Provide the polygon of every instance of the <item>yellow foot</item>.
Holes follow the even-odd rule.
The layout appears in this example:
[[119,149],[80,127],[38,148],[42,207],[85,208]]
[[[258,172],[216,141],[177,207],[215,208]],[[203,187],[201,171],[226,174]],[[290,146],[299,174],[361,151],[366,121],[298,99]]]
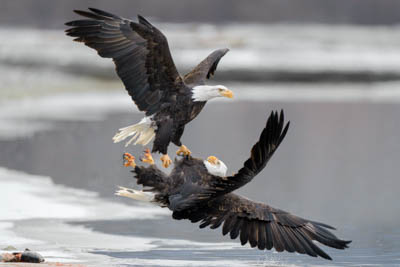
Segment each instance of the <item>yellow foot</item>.
[[169,154],[166,154],[164,155],[160,158],[162,162],[163,167],[168,168],[169,166],[172,162],[168,155]]
[[123,156],[123,165],[126,167],[132,166],[130,167],[135,168],[136,164],[135,161],[135,157],[129,153],[124,153]]
[[181,145],[177,152],[175,153],[178,155],[180,155],[187,156],[191,154],[191,152],[185,145]]
[[144,154],[142,158],[140,159],[141,161],[149,164],[152,165],[154,164],[154,161],[152,157],[151,153],[149,149],[146,149],[144,152]]

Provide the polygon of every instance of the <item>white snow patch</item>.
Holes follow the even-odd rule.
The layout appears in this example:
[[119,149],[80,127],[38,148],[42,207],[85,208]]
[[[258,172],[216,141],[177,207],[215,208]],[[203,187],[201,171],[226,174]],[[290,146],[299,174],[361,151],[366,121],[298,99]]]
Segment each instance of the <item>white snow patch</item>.
[[97,193],[79,189],[74,189],[61,185],[57,185],[53,183],[50,177],[31,175],[21,172],[0,167],[0,187],[3,191],[0,195],[0,201],[2,204],[0,215],[0,221],[10,220],[46,218],[63,219],[111,219],[132,218],[132,214],[141,214],[134,218],[147,219],[154,218],[161,215],[169,214],[167,210],[158,207],[144,206],[129,206],[125,204],[110,201],[100,198]]
[[0,195],[1,208],[0,217],[0,248],[11,245],[22,251],[26,247],[37,251],[45,257],[46,261],[67,262],[79,262],[98,263],[105,266],[113,259],[107,256],[88,253],[94,250],[118,250],[141,251],[155,249],[162,240],[156,239],[108,234],[97,232],[80,225],[71,225],[65,221],[94,220],[114,220],[134,217],[138,219],[153,219],[159,216],[169,214],[168,210],[150,206],[132,206],[102,199],[94,192],[54,184],[49,177],[28,174],[21,172],[0,167],[0,187],[3,191]]
[[[62,221],[42,220],[39,222],[33,222],[29,225],[25,224],[17,228],[19,234],[32,239],[45,241],[48,244],[57,244],[58,247],[67,247],[73,254],[83,250],[87,251],[94,250],[104,250],[111,251],[115,250],[144,251],[156,248],[158,246],[152,243],[159,239],[109,234],[92,231],[92,230],[80,225],[73,225],[67,224]],[[53,249],[54,253],[58,257],[62,256],[58,251]],[[42,228],[47,229],[44,231],[37,231],[38,228]]]

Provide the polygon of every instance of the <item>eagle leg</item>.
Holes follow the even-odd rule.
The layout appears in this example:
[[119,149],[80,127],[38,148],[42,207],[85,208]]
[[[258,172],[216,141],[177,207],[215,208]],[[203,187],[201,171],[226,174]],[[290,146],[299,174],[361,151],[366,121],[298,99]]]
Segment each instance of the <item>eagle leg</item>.
[[134,168],[136,167],[135,158],[135,157],[129,153],[124,153],[123,156],[123,165],[126,167],[132,166],[130,167]]
[[179,149],[177,150],[176,154],[178,155],[187,156],[191,155],[191,151],[184,145],[181,145]]
[[143,162],[147,163],[151,165],[154,165],[154,161],[150,151],[151,150],[147,149],[144,152],[144,154],[142,158],[140,160]]
[[172,162],[168,155],[169,154],[165,154],[160,157],[162,158],[160,158],[163,164],[162,164],[164,168],[168,168],[169,166]]

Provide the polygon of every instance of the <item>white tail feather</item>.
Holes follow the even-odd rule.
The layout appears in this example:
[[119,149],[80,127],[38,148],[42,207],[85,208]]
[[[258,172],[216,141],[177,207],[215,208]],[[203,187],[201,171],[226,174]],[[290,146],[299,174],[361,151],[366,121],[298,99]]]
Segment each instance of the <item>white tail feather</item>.
[[154,125],[153,127],[154,124],[150,117],[144,117],[139,123],[119,129],[119,130],[115,135],[113,138],[114,143],[116,143],[126,139],[127,138],[131,136],[134,136],[124,145],[127,146],[130,144],[134,141],[134,145],[139,144],[143,145],[147,145],[153,138],[155,136]]
[[136,200],[147,202],[152,202],[154,199],[154,194],[149,192],[145,192],[132,189],[119,186],[119,191],[118,189],[115,193],[115,195],[126,197],[129,198]]

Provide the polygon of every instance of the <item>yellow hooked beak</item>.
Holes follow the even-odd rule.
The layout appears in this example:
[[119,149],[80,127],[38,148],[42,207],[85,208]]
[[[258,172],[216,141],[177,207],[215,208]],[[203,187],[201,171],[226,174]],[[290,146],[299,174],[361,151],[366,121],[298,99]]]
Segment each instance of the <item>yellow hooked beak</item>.
[[233,98],[233,93],[232,91],[227,89],[224,89],[220,91],[220,95],[228,98]]
[[217,165],[219,161],[218,158],[217,158],[214,156],[209,156],[207,159],[207,161],[214,165]]

